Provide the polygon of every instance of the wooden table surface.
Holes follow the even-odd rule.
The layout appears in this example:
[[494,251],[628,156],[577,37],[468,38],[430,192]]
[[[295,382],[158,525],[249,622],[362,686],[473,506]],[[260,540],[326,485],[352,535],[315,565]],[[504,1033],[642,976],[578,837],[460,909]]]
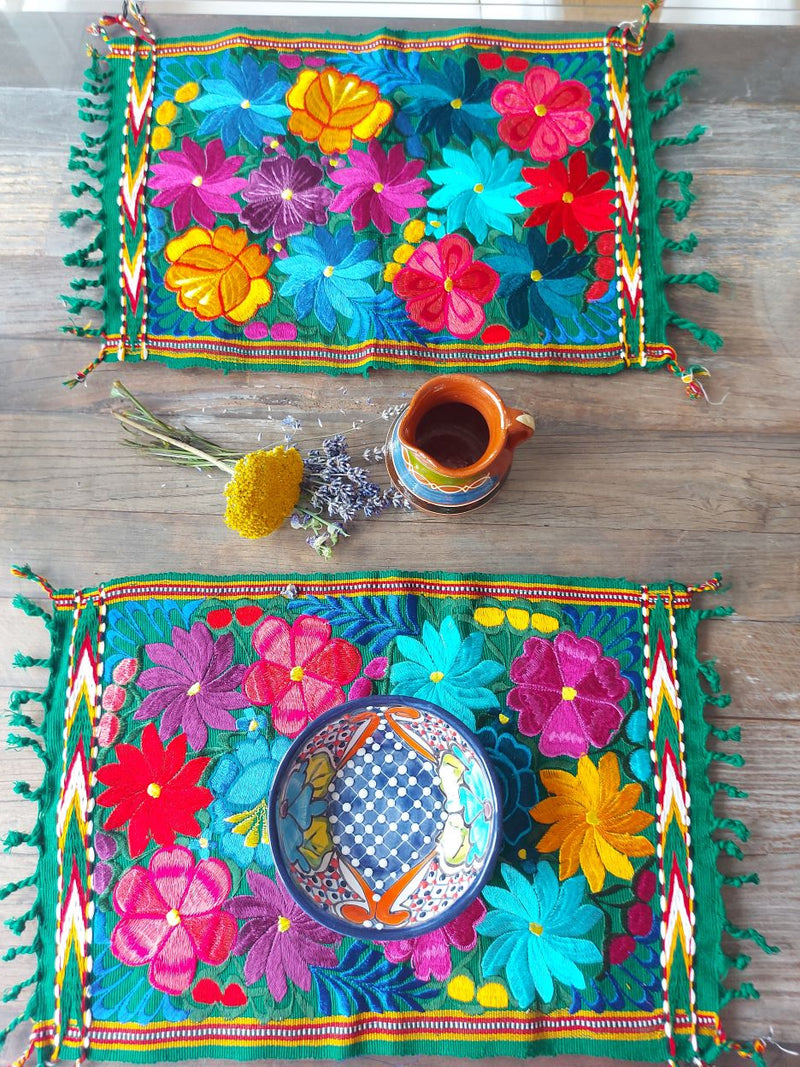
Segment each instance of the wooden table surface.
[[[654,68],[656,79],[677,67],[698,66],[704,75],[684,88],[686,105],[662,124],[665,135],[703,122],[711,131],[697,146],[664,152],[664,165],[693,170],[698,199],[687,224],[668,226],[673,235],[696,231],[702,242],[692,258],[676,257],[674,270],[711,270],[722,282],[718,297],[680,286],[670,297],[676,310],[725,335],[725,349],[712,356],[679,331],[672,338],[684,362],[703,361],[713,373],[707,387],[717,406],[689,402],[670,374],[635,371],[608,378],[513,373],[491,378],[509,403],[535,411],[538,433],[520,450],[506,488],[491,506],[459,521],[392,513],[360,526],[325,566],[288,527],[264,543],[238,540],[221,522],[221,478],[152,464],[122,448],[107,394],[117,376],[158,411],[242,449],[283,439],[277,420],[291,414],[302,424],[298,441],[350,426],[403,399],[423,377],[383,371],[368,378],[178,372],[156,365],[104,366],[71,392],[59,383],[95,355],[93,346],[57,333],[64,316],[57,299],[72,273],[60,263],[76,235],[58,228],[58,211],[72,207],[65,159],[79,129],[74,109],[83,63],[81,16],[22,15],[0,19],[5,65],[0,67],[0,426],[3,562],[28,562],[58,586],[79,586],[130,573],[176,569],[212,572],[336,570],[383,566],[661,578],[693,583],[722,570],[735,616],[702,624],[701,652],[715,657],[734,704],[719,718],[742,724],[746,766],[735,778],[751,799],[720,803],[721,813],[746,819],[752,831],[745,868],[759,870],[762,884],[732,891],[727,905],[735,922],[759,928],[783,953],[767,958],[756,949],[747,977],[761,990],[761,1001],[734,1001],[723,1016],[729,1034],[748,1039],[770,1032],[783,1044],[800,1043],[800,882],[798,872],[800,785],[789,764],[800,748],[798,416],[797,338],[800,334],[798,183],[800,172],[800,31],[787,29],[693,27],[679,34],[678,48]],[[9,670],[15,648],[40,656],[47,650],[42,626],[9,607],[15,592],[33,593],[0,569],[0,680],[3,702],[14,686],[38,687],[43,672]],[[30,826],[31,806],[11,792],[16,778],[37,781],[37,762],[21,751],[0,760],[2,828]],[[24,849],[0,857],[0,884],[30,872],[34,855]],[[28,976],[30,956],[0,966],[2,987]],[[355,442],[379,445],[386,424],[366,421]],[[194,19],[192,32],[210,32],[226,20]],[[0,903],[0,919],[20,912],[20,898]],[[768,1061],[796,1063],[771,1047]],[[24,1044],[20,1030],[8,1043],[12,1053]],[[172,18],[169,31],[187,26]]]

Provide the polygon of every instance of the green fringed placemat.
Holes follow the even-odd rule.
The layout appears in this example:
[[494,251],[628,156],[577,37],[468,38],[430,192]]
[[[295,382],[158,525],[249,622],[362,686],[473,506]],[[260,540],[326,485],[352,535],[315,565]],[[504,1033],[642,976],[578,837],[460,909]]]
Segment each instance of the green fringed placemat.
[[[17,665],[47,664],[51,677],[44,693],[21,691],[13,696],[14,746],[34,747],[46,768],[40,789],[19,782],[16,790],[39,803],[34,831],[9,834],[6,845],[31,844],[40,852],[36,876],[4,888],[5,897],[24,884],[38,886],[37,904],[15,926],[37,919],[34,975],[6,995],[13,999],[31,982],[35,992],[15,1023],[29,1018],[40,1061],[83,1058],[149,1063],[191,1058],[254,1059],[429,1054],[448,1056],[588,1054],[629,1060],[710,1063],[725,1049],[760,1054],[725,1038],[719,1012],[731,998],[757,996],[751,984],[725,985],[727,971],[748,962],[722,953],[723,931],[775,952],[756,931],[735,927],[724,915],[721,887],[756,881],[756,875],[721,877],[716,866],[720,853],[742,855],[732,838],[747,839],[745,824],[713,814],[713,793],[745,794],[707,776],[711,764],[740,766],[741,758],[706,742],[737,740],[738,729],[708,728],[702,706],[726,706],[712,663],[697,660],[696,635],[700,620],[728,610],[696,611],[692,594],[718,586],[639,585],[620,580],[383,571],[332,575],[269,575],[222,578],[170,573],[122,579],[80,591],[47,589],[53,612],[17,596],[17,607],[43,618],[52,638],[49,661],[18,655]],[[436,702],[476,731],[498,773],[504,801],[503,850],[490,884],[464,913],[436,932],[413,940],[376,944],[341,937],[302,917],[276,877],[265,817],[270,784],[291,736],[326,708],[348,698],[395,692]],[[35,701],[44,705],[43,720],[19,710]]]
[[646,89],[645,76],[653,57],[673,45],[672,34],[644,55],[644,32],[652,4],[647,2],[641,23],[600,33],[532,35],[475,27],[435,32],[383,30],[355,37],[234,30],[217,36],[157,40],[131,4],[130,20],[107,17],[91,29],[109,42],[106,56],[93,52],[80,115],[94,125],[70,158],[69,169],[86,172],[74,191],[91,206],[63,214],[65,224],[99,223],[99,233],[65,261],[82,269],[66,302],[73,316],[68,331],[101,338],[100,360],[156,360],[177,366],[363,373],[377,365],[427,371],[556,370],[595,375],[666,366],[683,379],[690,396],[703,395],[694,368],[682,368],[665,336],[668,323],[684,328],[714,348],[720,338],[670,311],[665,292],[670,282],[717,289],[710,273],[665,273],[662,250],[691,252],[697,239],[667,240],[658,231],[658,212],[669,208],[682,220],[692,202],[691,173],[667,171],[655,161],[659,147],[694,143],[704,129],[658,140],[651,128],[681,103],[680,87],[694,71],[678,71],[659,88]]

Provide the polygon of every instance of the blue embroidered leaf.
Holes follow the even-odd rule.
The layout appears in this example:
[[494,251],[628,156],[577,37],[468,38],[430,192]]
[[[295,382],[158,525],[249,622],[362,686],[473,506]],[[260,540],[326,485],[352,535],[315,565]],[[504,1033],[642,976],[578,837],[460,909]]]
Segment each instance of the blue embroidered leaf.
[[404,598],[394,595],[376,597],[368,596],[355,598],[323,597],[308,596],[289,602],[289,610],[302,614],[308,613],[320,616],[334,625],[343,627],[342,635],[349,640],[369,646],[372,654],[380,654],[398,634],[415,636],[421,632],[417,616],[417,597],[413,595]]
[[417,53],[406,53],[389,49],[360,53],[349,53],[341,57],[337,56],[331,57],[330,62],[338,67],[344,73],[352,73],[377,85],[384,96],[397,89],[421,81],[419,69],[421,55]]
[[357,941],[348,951],[335,970],[311,967],[322,1016],[349,1015],[356,1012],[371,1011],[424,1010],[424,1002],[437,994],[438,990],[417,978],[408,966],[389,962],[380,950]]
[[366,299],[353,301],[354,311],[352,321],[348,331],[348,337],[364,340],[371,339],[426,342],[433,336],[426,329],[409,318],[404,303],[389,289],[384,289]]

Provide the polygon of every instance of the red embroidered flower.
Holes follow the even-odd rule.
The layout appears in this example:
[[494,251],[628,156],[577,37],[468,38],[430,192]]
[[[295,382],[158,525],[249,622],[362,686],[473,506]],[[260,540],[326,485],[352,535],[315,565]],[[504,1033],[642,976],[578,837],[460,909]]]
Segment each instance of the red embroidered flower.
[[129,744],[117,744],[115,752],[118,762],[105,765],[97,771],[97,780],[107,787],[97,800],[99,805],[113,809],[104,823],[105,830],[116,830],[128,823],[127,834],[130,854],[133,858],[144,852],[151,838],[160,846],[174,845],[176,834],[196,836],[201,828],[194,814],[209,805],[213,798],[210,789],[196,785],[210,760],[206,757],[195,758],[186,763],[187,743],[185,734],[179,734],[164,748],[155,725],[151,723],[144,730],[141,739],[141,749]]
[[588,141],[594,120],[589,110],[591,98],[588,88],[580,82],[572,80],[562,81],[558,73],[548,67],[539,66],[529,69],[522,83],[515,81],[501,82],[492,93],[492,106],[503,116],[498,125],[498,134],[510,147],[518,151],[529,150],[532,157],[537,160],[548,161],[562,158],[572,146],[580,146]]
[[485,322],[484,306],[492,299],[499,285],[499,276],[490,266],[473,260],[473,249],[464,237],[455,234],[445,236],[438,242],[425,242],[418,246],[403,268],[394,278],[393,287],[397,296],[406,301],[407,312],[411,319],[433,332],[446,329],[455,337],[465,339],[473,337],[479,333]]
[[300,615],[291,626],[286,620],[271,616],[266,617],[253,632],[252,643],[262,660],[248,668],[242,687],[249,700],[256,706],[272,705],[272,719],[277,731],[289,737],[295,737],[311,719],[346,699],[342,686],[354,680],[360,671],[362,662],[360,654],[356,648],[343,639],[331,638],[331,627],[327,621],[316,616]]
[[587,231],[598,232],[614,229],[613,215],[616,207],[616,194],[614,190],[603,188],[609,180],[609,173],[601,170],[589,176],[586,154],[581,150],[570,157],[567,168],[560,160],[553,161],[545,168],[523,168],[522,177],[532,185],[531,189],[519,194],[516,198],[522,206],[535,208],[525,223],[526,227],[547,224],[546,241],[552,244],[563,235],[572,241],[577,252],[583,252],[589,241]]

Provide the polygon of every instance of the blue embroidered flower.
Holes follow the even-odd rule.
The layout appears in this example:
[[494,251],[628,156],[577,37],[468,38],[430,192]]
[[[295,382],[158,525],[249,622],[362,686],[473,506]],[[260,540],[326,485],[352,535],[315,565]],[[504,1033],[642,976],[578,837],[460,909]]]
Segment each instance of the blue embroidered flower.
[[584,902],[585,878],[580,874],[560,883],[553,868],[543,860],[538,865],[533,882],[507,864],[500,869],[508,889],[488,885],[483,891],[483,898],[492,908],[478,927],[479,935],[494,939],[483,955],[482,968],[484,976],[505,974],[510,990],[520,1006],[526,1010],[538,996],[544,1004],[549,1004],[555,997],[555,979],[570,988],[586,989],[587,978],[580,965],[602,963],[602,953],[596,944],[584,936],[603,918],[600,909]]
[[470,865],[475,859],[483,857],[488,848],[492,829],[492,818],[496,814],[489,779],[477,763],[467,758],[459,746],[454,744],[453,749],[456,756],[465,766],[458,792],[458,798],[462,808],[463,819],[468,828],[470,845],[465,862]]
[[165,229],[166,217],[165,213],[161,208],[151,208],[148,213],[147,246],[148,252],[153,255],[160,251],[166,245],[166,236]]
[[284,100],[287,87],[280,79],[279,68],[276,64],[260,65],[251,55],[245,55],[240,66],[229,52],[223,60],[220,78],[204,78],[201,83],[204,92],[189,105],[195,110],[205,113],[198,132],[201,137],[218,135],[226,148],[232,148],[242,136],[254,146],[260,146],[265,133],[285,133],[284,125],[280,120],[288,116],[289,112]]
[[651,755],[647,742],[647,732],[648,722],[646,710],[639,708],[629,715],[624,725],[624,733],[627,739],[637,747],[630,753],[625,762],[626,768],[640,782],[649,782],[653,774]]
[[493,727],[486,727],[479,731],[478,736],[497,775],[500,784],[503,816],[503,831],[505,843],[511,847],[518,846],[528,834],[532,825],[530,810],[538,801],[539,793],[537,779],[532,766],[532,753],[529,747],[521,743],[510,733],[497,734]]
[[453,137],[457,137],[468,147],[476,134],[490,134],[492,125],[496,128],[497,116],[489,101],[497,82],[495,78],[482,78],[482,72],[476,58],[469,58],[463,67],[454,59],[448,56],[444,60],[441,70],[427,68],[424,73],[424,82],[404,85],[403,90],[410,99],[404,110],[421,116],[417,128],[418,136],[434,131],[438,143],[441,148]]
[[254,741],[265,734],[269,724],[269,718],[262,712],[258,712],[255,708],[251,707],[244,710],[241,715],[236,721],[237,730],[244,732],[247,740]]
[[513,224],[509,216],[524,210],[515,197],[528,187],[520,178],[523,163],[522,159],[513,159],[506,148],[491,150],[482,141],[475,139],[469,153],[451,148],[444,148],[442,154],[446,167],[433,169],[428,172],[432,181],[444,187],[430,197],[429,206],[436,209],[446,207],[448,231],[453,232],[464,224],[479,242],[485,241],[489,227],[510,235],[513,231]]
[[354,313],[354,301],[370,299],[374,294],[374,288],[364,280],[381,272],[382,264],[370,257],[376,246],[372,240],[356,242],[353,230],[345,224],[332,234],[322,227],[315,227],[312,236],[300,235],[289,239],[289,257],[275,261],[274,268],[290,277],[281,286],[281,296],[288,298],[294,297],[295,310],[298,318],[303,319],[313,312],[317,320],[330,332],[335,328],[337,312],[351,319]]
[[579,276],[589,262],[589,255],[568,255],[570,247],[566,240],[561,239],[549,245],[540,230],[531,227],[527,232],[525,245],[509,237],[499,237],[496,244],[503,254],[489,257],[486,262],[502,276],[497,295],[505,299],[509,322],[516,330],[525,327],[531,318],[543,328],[545,342],[549,339],[548,334],[555,329],[557,318],[575,318],[580,310],[580,302],[576,300],[586,286],[586,278]]
[[274,865],[268,834],[268,798],[272,782],[280,760],[289,748],[290,742],[287,738],[277,737],[271,742],[260,735],[254,740],[241,741],[234,751],[223,756],[217,761],[208,783],[215,797],[209,809],[212,820],[210,829],[218,841],[220,852],[243,869],[255,863],[265,870],[271,870]]
[[392,692],[431,701],[454,714],[472,730],[475,726],[474,712],[500,707],[497,696],[487,687],[503,673],[503,665],[495,661],[482,659],[484,635],[476,632],[463,639],[452,616],[446,616],[438,631],[428,620],[423,624],[422,642],[401,634],[396,640],[396,648],[405,659],[392,665],[390,673]]

